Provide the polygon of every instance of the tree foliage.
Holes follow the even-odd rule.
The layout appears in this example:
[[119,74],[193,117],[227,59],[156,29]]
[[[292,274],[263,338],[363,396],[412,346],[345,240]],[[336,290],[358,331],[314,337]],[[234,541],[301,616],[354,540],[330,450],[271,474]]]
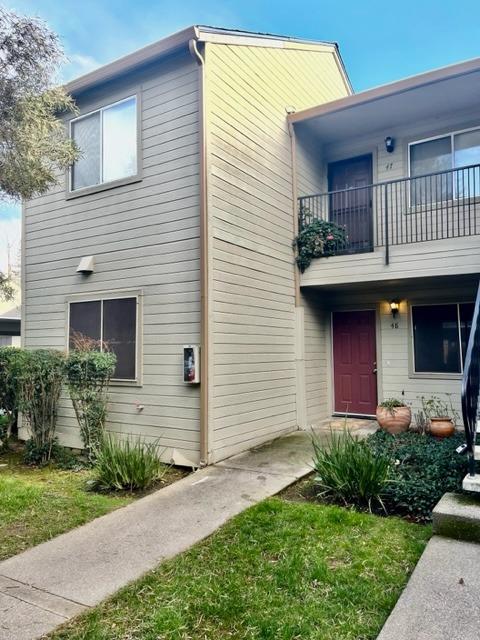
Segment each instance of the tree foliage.
[[62,112],[75,111],[73,99],[65,92],[64,87],[55,86],[55,74],[64,57],[58,37],[39,19],[21,16],[2,7],[0,11],[0,190],[9,197],[27,199],[47,191],[58,180],[58,173],[68,167],[78,155],[75,145],[67,136],[65,127],[59,116]]
[[[44,193],[57,182],[59,176],[78,157],[78,151],[74,143],[68,138],[65,126],[59,116],[67,112],[76,112],[74,101],[61,86],[56,86],[56,72],[65,57],[57,36],[40,19],[22,16],[4,8],[0,8],[0,198],[29,199],[36,195]],[[0,272],[0,299],[12,300],[15,288],[10,274]]]

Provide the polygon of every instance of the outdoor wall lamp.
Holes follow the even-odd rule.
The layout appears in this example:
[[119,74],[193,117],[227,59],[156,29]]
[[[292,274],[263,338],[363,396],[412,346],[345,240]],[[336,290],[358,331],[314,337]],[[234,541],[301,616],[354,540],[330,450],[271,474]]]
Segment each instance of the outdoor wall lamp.
[[392,300],[390,303],[390,308],[393,319],[395,319],[399,311],[399,301],[397,300]]
[[395,145],[395,141],[393,137],[390,136],[386,136],[384,141],[385,143],[385,148],[388,153],[392,153],[394,151]]

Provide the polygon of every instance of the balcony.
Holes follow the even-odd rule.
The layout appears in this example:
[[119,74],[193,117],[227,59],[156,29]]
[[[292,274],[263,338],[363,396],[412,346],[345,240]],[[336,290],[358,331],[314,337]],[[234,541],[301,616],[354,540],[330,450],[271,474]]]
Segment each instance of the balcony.
[[382,251],[384,264],[389,266],[392,248],[402,245],[414,245],[438,241],[480,235],[480,164],[440,172],[306,196],[299,198],[299,231],[315,220],[323,220],[338,224],[340,240],[330,242],[326,255],[330,256],[356,254]]

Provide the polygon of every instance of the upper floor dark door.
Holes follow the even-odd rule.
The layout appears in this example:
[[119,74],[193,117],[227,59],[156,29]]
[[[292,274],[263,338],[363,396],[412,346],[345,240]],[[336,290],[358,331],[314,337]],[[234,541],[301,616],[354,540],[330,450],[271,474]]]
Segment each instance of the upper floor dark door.
[[372,182],[372,156],[371,154],[328,164],[328,175],[329,191],[334,193],[330,197],[330,220],[345,227],[347,238],[346,251],[354,253],[373,250],[372,190],[370,186]]

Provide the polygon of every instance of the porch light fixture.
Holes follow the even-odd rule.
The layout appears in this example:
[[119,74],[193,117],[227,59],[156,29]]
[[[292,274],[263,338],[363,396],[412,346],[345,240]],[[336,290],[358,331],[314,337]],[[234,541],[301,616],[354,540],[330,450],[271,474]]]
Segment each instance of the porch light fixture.
[[385,143],[385,148],[387,152],[387,153],[391,153],[394,151],[395,145],[395,141],[393,137],[389,136],[387,136],[384,141]]
[[397,300],[392,300],[390,303],[390,308],[392,316],[395,319],[399,311],[399,301]]

